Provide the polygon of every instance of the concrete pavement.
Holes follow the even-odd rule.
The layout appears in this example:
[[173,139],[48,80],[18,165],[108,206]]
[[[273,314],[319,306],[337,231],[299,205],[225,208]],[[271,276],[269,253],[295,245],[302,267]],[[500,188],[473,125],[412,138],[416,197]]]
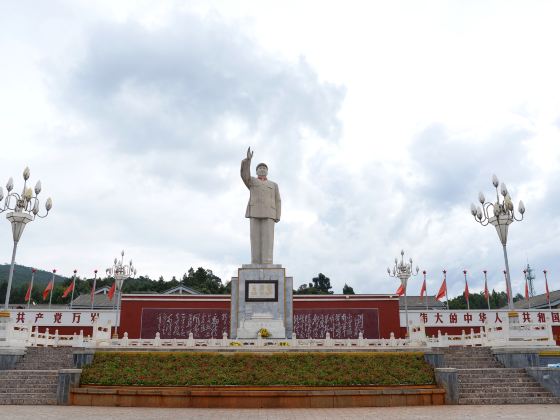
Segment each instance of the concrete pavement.
[[482,419],[516,419],[547,420],[560,418],[560,405],[515,405],[493,406],[446,406],[412,407],[362,408],[321,409],[175,409],[111,407],[49,406],[0,406],[0,418],[14,420],[38,418],[45,419],[93,419],[136,420],[141,419],[176,420],[180,418],[202,420],[234,420],[257,419],[269,420],[300,419],[320,420],[379,419],[411,419],[444,420],[467,419],[471,420]]

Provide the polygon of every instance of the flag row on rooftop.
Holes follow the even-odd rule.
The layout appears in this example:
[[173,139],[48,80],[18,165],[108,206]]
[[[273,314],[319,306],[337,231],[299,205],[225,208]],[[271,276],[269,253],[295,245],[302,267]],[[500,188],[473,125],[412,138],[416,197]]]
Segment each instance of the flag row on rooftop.
[[[436,301],[440,301],[445,297],[446,301],[448,301],[446,278],[447,271],[443,269],[443,280],[438,292],[435,297]],[[470,309],[469,300],[469,290],[467,276],[467,271],[463,270],[465,285],[463,295],[465,298],[467,305],[467,309]],[[484,295],[488,305],[489,310],[490,308],[490,295],[487,280],[487,271],[484,269]],[[545,291],[547,303],[550,305],[550,294],[547,276],[547,270],[543,270],[545,282]],[[525,278],[525,290],[524,296],[527,301],[530,297],[529,290],[530,289],[526,270],[523,271]],[[420,292],[421,297],[427,296],[426,275],[426,271],[423,271],[424,277]],[[402,282],[395,293],[399,296],[406,296],[406,287]],[[510,291],[506,282],[506,294],[509,301]],[[507,274],[505,270],[503,270],[504,276]]]
[[[49,308],[52,301],[52,294],[54,289],[54,285],[55,275],[57,270],[54,268],[52,272],[53,274],[52,278],[49,282],[45,288],[42,294],[43,301],[49,300]],[[75,287],[77,270],[74,270],[74,273],[71,284],[63,291],[62,298],[66,298],[71,292],[71,305],[72,305]],[[36,270],[32,268],[32,277],[25,296],[25,302],[29,304],[31,300],[31,295],[33,288],[34,277]],[[91,292],[91,298],[90,296],[91,304],[93,305],[95,290],[96,290],[97,270],[95,270],[95,274],[93,286]],[[108,299],[111,300],[114,296],[116,289],[116,281],[114,281],[112,285],[107,294]]]

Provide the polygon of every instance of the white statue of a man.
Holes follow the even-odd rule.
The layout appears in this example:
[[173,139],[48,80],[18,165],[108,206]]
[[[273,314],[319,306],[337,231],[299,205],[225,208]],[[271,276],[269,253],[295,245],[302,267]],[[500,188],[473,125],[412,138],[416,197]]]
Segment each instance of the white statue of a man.
[[243,181],[250,192],[250,198],[247,207],[245,217],[250,219],[251,258],[252,264],[273,264],[274,223],[279,222],[281,213],[281,201],[277,184],[267,179],[268,169],[267,165],[263,163],[259,163],[256,168],[257,177],[251,177],[250,168],[253,152],[248,148],[246,158],[242,160],[240,173]]

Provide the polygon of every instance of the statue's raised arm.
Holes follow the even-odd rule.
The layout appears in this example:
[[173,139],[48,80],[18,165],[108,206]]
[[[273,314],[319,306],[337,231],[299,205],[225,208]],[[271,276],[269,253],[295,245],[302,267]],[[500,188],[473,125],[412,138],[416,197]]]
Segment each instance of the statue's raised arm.
[[245,159],[243,159],[241,163],[241,167],[240,171],[241,177],[245,185],[250,189],[251,187],[251,178],[250,169],[252,157],[254,152],[249,147],[247,150],[247,154]]

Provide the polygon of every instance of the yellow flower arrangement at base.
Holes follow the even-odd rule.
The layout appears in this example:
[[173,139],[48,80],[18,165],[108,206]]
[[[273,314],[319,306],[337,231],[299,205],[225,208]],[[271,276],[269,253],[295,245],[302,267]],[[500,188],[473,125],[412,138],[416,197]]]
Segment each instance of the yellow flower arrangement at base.
[[270,332],[265,328],[260,328],[258,332],[262,338],[267,338],[271,336]]

